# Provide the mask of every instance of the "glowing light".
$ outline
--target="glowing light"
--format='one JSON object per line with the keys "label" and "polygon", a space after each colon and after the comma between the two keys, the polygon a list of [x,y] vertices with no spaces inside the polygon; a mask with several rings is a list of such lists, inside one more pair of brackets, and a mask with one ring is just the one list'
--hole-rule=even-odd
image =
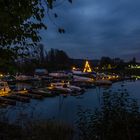
{"label": "glowing light", "polygon": [[134,65],[136,66],[130,65],[129,64],[129,68],[132,69],[140,69],[140,65]]}
{"label": "glowing light", "polygon": [[76,67],[72,67],[72,70],[76,70]]}
{"label": "glowing light", "polygon": [[92,72],[91,68],[88,61],[86,61],[85,66],[83,72]]}
{"label": "glowing light", "polygon": [[111,64],[109,64],[108,67],[108,69],[112,69]]}

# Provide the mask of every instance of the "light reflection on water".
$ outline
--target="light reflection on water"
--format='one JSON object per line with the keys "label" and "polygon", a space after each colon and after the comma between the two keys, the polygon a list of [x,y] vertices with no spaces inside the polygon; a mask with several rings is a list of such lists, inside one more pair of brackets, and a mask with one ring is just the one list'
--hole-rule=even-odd
{"label": "light reflection on water", "polygon": [[[76,97],[72,96],[65,97],[61,96],[58,96],[50,98],[44,98],[46,99],[40,101],[38,100],[31,100],[31,102],[29,103],[18,103],[17,106],[12,107],[8,107],[8,113],[10,120],[14,120],[19,114],[24,112],[27,116],[33,117],[34,115],[34,119],[46,119],[46,118],[50,119],[54,118],[52,119],[67,121],[67,122],[74,123],[76,119],[78,108],[81,107],[85,109],[89,109],[93,110],[101,105],[101,101],[102,95],[104,91],[115,91],[113,92],[123,89],[127,89],[131,98],[137,99],[138,103],[140,103],[140,92],[139,94],[140,88],[140,81],[124,81],[126,82],[121,82],[115,83],[110,87],[108,89],[103,87],[102,88],[96,87],[97,88],[87,89],[87,90],[84,94]],[[24,85],[25,87],[30,85]]]}

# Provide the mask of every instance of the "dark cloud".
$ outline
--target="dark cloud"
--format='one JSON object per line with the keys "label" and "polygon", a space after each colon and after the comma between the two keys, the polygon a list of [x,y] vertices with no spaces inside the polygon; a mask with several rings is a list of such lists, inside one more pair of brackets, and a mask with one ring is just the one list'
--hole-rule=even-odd
{"label": "dark cloud", "polygon": [[[119,57],[126,59],[131,58],[135,56],[140,60],[140,45],[140,4],[140,0],[74,0],[72,5],[66,2],[60,6],[55,8],[53,12],[57,12],[59,16],[58,18],[51,21],[46,17],[45,21],[48,25],[48,30],[41,33],[43,38],[42,42],[48,49],[53,48],[57,48],[65,50],[71,57],[78,58],[90,58],[94,59],[99,58],[102,56]],[[62,35],[57,32],[57,29],[53,22],[64,27],[66,30],[66,34]]]}

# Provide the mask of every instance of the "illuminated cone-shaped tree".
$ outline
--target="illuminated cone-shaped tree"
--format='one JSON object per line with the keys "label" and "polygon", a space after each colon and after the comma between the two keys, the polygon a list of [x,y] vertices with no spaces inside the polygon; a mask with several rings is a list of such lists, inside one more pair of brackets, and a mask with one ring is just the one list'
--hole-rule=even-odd
{"label": "illuminated cone-shaped tree", "polygon": [[92,72],[92,70],[90,66],[88,61],[86,61],[85,66],[83,72]]}

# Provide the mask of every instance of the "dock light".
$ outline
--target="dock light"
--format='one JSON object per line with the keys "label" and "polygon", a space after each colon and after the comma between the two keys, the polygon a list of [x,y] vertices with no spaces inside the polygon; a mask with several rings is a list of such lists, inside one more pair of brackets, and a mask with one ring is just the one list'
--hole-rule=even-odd
{"label": "dock light", "polygon": [[108,79],[111,79],[111,76],[109,76]]}
{"label": "dock light", "polygon": [[72,67],[72,70],[76,70],[76,67]]}
{"label": "dock light", "polygon": [[0,77],[3,77],[3,74],[0,74]]}
{"label": "dock light", "polygon": [[91,78],[91,81],[94,81],[94,78]]}

